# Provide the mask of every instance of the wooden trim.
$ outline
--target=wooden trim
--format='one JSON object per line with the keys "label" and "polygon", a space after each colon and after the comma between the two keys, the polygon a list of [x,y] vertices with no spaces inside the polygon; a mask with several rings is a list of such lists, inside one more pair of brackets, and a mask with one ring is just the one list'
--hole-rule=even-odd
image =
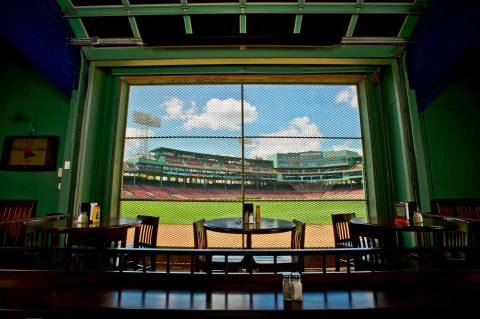
{"label": "wooden trim", "polygon": [[194,84],[217,83],[247,83],[251,84],[260,83],[277,83],[312,84],[355,84],[365,78],[365,75],[353,74],[302,74],[294,75],[290,74],[286,75],[279,74],[271,75],[245,75],[218,74],[214,75],[167,75],[145,76],[125,76],[121,79],[130,84],[161,84],[165,83],[172,84]]}

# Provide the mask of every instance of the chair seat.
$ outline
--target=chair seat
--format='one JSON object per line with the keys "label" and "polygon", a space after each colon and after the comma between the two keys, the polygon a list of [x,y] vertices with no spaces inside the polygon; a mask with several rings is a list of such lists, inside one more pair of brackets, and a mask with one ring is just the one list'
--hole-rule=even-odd
{"label": "chair seat", "polygon": [[[253,258],[255,263],[259,264],[260,265],[270,265],[274,264],[274,256],[254,256]],[[297,258],[293,258],[293,256],[277,256],[277,264],[284,264],[295,263]]]}

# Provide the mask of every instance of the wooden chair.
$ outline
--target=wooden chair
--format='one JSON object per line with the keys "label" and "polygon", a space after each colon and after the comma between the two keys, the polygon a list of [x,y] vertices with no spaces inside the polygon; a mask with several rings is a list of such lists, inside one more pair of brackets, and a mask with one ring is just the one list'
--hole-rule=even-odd
{"label": "wooden chair", "polygon": [[385,270],[394,268],[398,266],[396,251],[396,234],[394,228],[388,226],[376,224],[363,223],[351,220],[349,223],[349,227],[353,246],[357,248],[384,248],[386,252],[378,253],[371,253],[354,257],[355,270]]}
{"label": "wooden chair", "polygon": [[24,234],[23,221],[35,216],[37,204],[37,200],[0,200],[0,246],[22,246],[24,243]]}
{"label": "wooden chair", "polygon": [[[335,248],[352,248],[353,246],[350,234],[349,226],[349,222],[351,219],[356,217],[355,213],[343,213],[339,214],[331,214]],[[340,271],[340,263],[349,263],[352,261],[339,257],[341,256],[335,256],[335,265],[336,271]]]}
{"label": "wooden chair", "polygon": [[159,217],[152,216],[138,215],[137,219],[141,220],[141,224],[135,228],[133,248],[157,248],[157,240],[159,224]]}
{"label": "wooden chair", "polygon": [[[154,216],[138,215],[137,217],[141,222],[141,224],[135,228],[134,237],[133,248],[157,248],[157,240],[159,224],[159,217]],[[150,258],[150,265],[145,265],[139,261],[139,258],[133,258],[127,262],[127,266],[132,263],[134,270],[144,270],[144,268],[147,270],[155,271],[156,267],[156,255],[152,255]]]}
{"label": "wooden chair", "polygon": [[[296,271],[303,272],[304,269],[303,256],[297,256],[288,255],[284,256],[276,256],[276,264],[275,261],[275,256],[255,256],[253,257],[255,268],[260,272],[268,272],[289,271]],[[306,225],[303,221],[293,220],[295,227],[292,232],[291,241],[291,249],[303,249],[305,242],[305,231]]]}
{"label": "wooden chair", "polygon": [[89,228],[80,228],[71,230],[68,235],[67,243],[67,247],[80,246],[86,247],[105,248],[109,248],[126,247],[126,243],[128,227],[122,226],[116,227],[107,227],[99,228],[95,227]]}
{"label": "wooden chair", "polygon": [[38,230],[39,226],[40,227],[46,223],[53,223],[60,220],[67,220],[71,217],[69,215],[58,213],[52,213],[45,216],[34,218],[24,221],[25,237],[25,246],[30,247],[63,247],[65,244],[65,234],[57,232],[51,231],[46,231]]}
{"label": "wooden chair", "polygon": [[71,268],[77,270],[112,270],[119,269],[120,267],[124,268],[124,265],[120,265],[120,259],[113,251],[110,255],[106,251],[99,252],[98,249],[109,248],[116,248],[120,247],[125,248],[126,246],[128,227],[126,226],[119,226],[115,227],[105,227],[99,228],[95,227],[89,228],[80,228],[71,230],[68,234],[67,241],[67,247],[97,248],[73,254],[72,257]]}
{"label": "wooden chair", "polygon": [[[227,256],[227,258],[223,255],[213,255],[209,261],[206,256],[196,256],[194,259],[195,268],[194,266],[195,271],[217,271],[240,272],[244,264],[244,256],[237,255]],[[195,249],[208,249],[207,234],[206,230],[204,226],[205,219],[201,219],[194,222],[193,221],[194,244]]]}

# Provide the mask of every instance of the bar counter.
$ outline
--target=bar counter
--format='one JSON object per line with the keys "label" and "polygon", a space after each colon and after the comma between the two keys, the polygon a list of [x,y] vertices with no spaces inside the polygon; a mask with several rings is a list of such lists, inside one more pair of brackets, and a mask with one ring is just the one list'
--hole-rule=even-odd
{"label": "bar counter", "polygon": [[480,291],[477,273],[400,273],[338,274],[319,276],[304,276],[304,300],[300,303],[284,303],[276,276],[227,276],[236,278],[230,279],[223,276],[202,276],[194,278],[190,276],[149,276],[144,274],[112,273],[98,273],[94,274],[17,271],[9,273],[2,271],[0,275],[0,318],[23,318],[27,317],[46,318],[158,318],[162,317],[171,318],[288,318],[292,317],[315,318],[445,318],[453,314],[468,313],[476,309],[475,297]]}

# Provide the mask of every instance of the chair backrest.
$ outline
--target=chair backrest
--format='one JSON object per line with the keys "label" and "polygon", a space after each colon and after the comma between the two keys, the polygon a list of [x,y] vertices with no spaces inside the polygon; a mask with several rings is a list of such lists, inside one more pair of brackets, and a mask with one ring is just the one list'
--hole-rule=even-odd
{"label": "chair backrest", "polygon": [[442,245],[444,247],[459,247],[466,246],[467,242],[467,232],[460,229],[460,225],[452,224],[446,226],[446,229],[442,232],[443,236],[443,240]]}
{"label": "chair backrest", "polygon": [[72,217],[69,215],[58,213],[52,213],[45,216],[33,218],[23,222],[24,226],[25,236],[25,247],[63,247],[64,240],[62,241],[65,237],[63,233],[59,232],[42,231],[41,228],[39,231],[38,227],[48,223],[54,223],[61,220],[68,220]]}
{"label": "chair backrest", "polygon": [[470,222],[467,227],[468,239],[468,246],[471,247],[480,247],[480,222]]}
{"label": "chair backrest", "polygon": [[431,205],[432,213],[441,215],[454,217],[476,219],[480,219],[480,199],[470,199],[435,199],[431,201]]}
{"label": "chair backrest", "polygon": [[127,236],[128,228],[127,226],[116,226],[118,227],[86,228],[80,228],[71,230],[68,235],[67,246],[71,247],[75,245],[78,246],[94,247],[99,248],[126,247]]}
{"label": "chair backrest", "polygon": [[157,245],[157,240],[159,224],[159,217],[152,216],[138,215],[137,219],[141,220],[141,224],[135,228],[133,248],[155,248]]}
{"label": "chair backrest", "polygon": [[34,217],[36,212],[37,200],[0,200],[0,221],[14,220],[27,219]]}
{"label": "chair backrest", "polygon": [[0,244],[3,246],[14,246],[23,245],[24,229],[22,221],[34,217],[36,212],[37,200],[0,200]]}
{"label": "chair backrest", "polygon": [[333,214],[331,215],[334,237],[335,247],[352,247],[352,245],[349,227],[349,221],[353,218],[355,218],[355,213],[343,213],[339,214]]}
{"label": "chair backrest", "polygon": [[364,223],[359,223],[351,221],[350,220],[349,225],[350,233],[352,241],[353,246],[359,248],[396,248],[396,234],[394,228],[384,225]]}
{"label": "chair backrest", "polygon": [[379,253],[368,253],[362,256],[357,256],[354,258],[355,268],[356,270],[390,269],[397,266],[398,260],[396,252],[397,241],[396,240],[396,233],[394,228],[384,225],[362,223],[352,220],[349,223],[349,226],[353,247],[360,248],[382,248],[386,251]]}
{"label": "chair backrest", "polygon": [[194,222],[193,221],[194,242],[194,247],[198,249],[204,249],[208,248],[207,239],[207,234],[205,229],[204,226],[205,219],[201,219]]}
{"label": "chair backrest", "polygon": [[293,249],[303,249],[305,245],[304,246],[305,240],[305,231],[306,225],[304,222],[296,220],[292,220],[295,225],[295,227],[293,231],[292,230],[291,247]]}

